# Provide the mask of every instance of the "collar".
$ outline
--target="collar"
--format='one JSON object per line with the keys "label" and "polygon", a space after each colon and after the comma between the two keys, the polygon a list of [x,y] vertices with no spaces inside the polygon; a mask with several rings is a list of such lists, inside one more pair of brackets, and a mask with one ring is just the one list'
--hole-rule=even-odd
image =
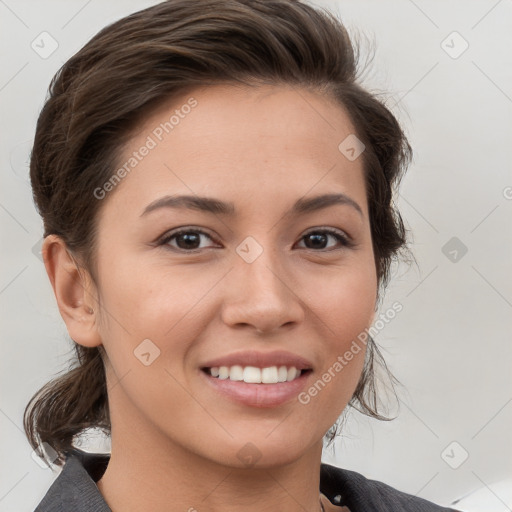
{"label": "collar", "polygon": [[[359,473],[322,463],[320,477],[320,491],[335,505],[348,507],[351,512],[420,512],[458,512],[453,509],[440,507],[426,500],[397,490],[384,483],[368,479]],[[104,474],[110,459],[110,454],[91,453],[75,448],[66,451],[66,461],[62,470],[34,512],[89,512],[112,512],[100,492],[96,484]]]}
{"label": "collar", "polygon": [[[108,465],[110,458],[110,453],[90,453],[74,447],[65,452],[66,458],[65,465],[34,512],[61,512],[71,510],[75,512],[112,512],[99,490],[96,484],[102,477]],[[345,504],[340,493],[338,492],[339,480],[336,476],[336,471],[340,469],[326,464],[321,464],[320,490],[333,504],[341,506]]]}

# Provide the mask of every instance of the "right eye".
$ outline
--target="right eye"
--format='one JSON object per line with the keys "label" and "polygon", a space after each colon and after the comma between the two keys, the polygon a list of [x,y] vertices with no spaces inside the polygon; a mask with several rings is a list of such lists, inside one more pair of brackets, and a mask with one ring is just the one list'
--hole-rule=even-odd
{"label": "right eye", "polygon": [[[211,236],[203,230],[188,228],[182,229],[176,231],[170,232],[163,236],[158,243],[159,246],[168,246],[173,250],[185,252],[198,252],[206,247],[200,247],[201,241],[201,237],[205,237],[213,240]],[[176,246],[171,244],[172,240],[176,242]]]}

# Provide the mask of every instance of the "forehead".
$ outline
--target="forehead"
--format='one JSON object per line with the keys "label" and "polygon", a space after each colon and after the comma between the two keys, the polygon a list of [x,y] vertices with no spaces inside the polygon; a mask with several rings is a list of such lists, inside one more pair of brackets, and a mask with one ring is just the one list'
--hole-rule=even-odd
{"label": "forehead", "polygon": [[[125,188],[125,200],[140,202],[154,200],[157,193],[173,193],[177,191],[202,195],[227,195],[262,190],[278,199],[283,190],[294,191],[295,195],[305,195],[309,189],[318,188],[312,192],[325,192],[336,184],[347,191],[364,192],[362,158],[351,161],[342,154],[337,146],[355,131],[350,119],[342,106],[330,98],[304,89],[288,86],[248,86],[216,85],[196,89],[176,97],[161,105],[140,124],[134,136],[125,148],[120,164],[130,169],[119,188]],[[126,165],[129,159],[134,166]]]}
{"label": "forehead", "polygon": [[[288,85],[278,85],[248,86],[228,84],[202,87],[176,97],[167,103],[162,104],[148,116],[141,128],[139,135],[151,133],[161,142],[165,143],[186,136],[188,140],[206,144],[211,140],[230,138],[233,142],[243,141],[247,147],[251,140],[255,142],[278,138],[282,143],[304,141],[307,149],[318,145],[319,139],[326,139],[331,144],[339,137],[344,137],[355,132],[353,125],[343,106],[327,95]],[[244,148],[245,153],[249,147]]]}

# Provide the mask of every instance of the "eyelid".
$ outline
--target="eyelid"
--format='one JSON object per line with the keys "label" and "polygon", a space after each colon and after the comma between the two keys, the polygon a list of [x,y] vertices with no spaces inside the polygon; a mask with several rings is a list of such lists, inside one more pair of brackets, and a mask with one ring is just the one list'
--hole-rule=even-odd
{"label": "eyelid", "polygon": [[[304,237],[313,233],[326,233],[337,238],[341,246],[339,249],[353,248],[357,245],[351,236],[345,231],[337,228],[324,226],[317,226],[308,229],[307,231],[302,234],[298,241],[302,241]],[[173,229],[165,233],[157,239],[156,244],[158,246],[165,246],[173,238],[183,233],[192,232],[202,234],[208,237],[214,242],[218,244],[219,243],[214,236],[207,231],[205,229],[193,226],[186,226]],[[192,254],[203,251],[205,248],[187,250],[171,247],[175,252]],[[328,252],[336,250],[338,248],[322,249],[317,250],[306,248],[304,249],[319,253],[324,252]]]}
{"label": "eyelid", "polygon": [[[356,246],[356,244],[352,237],[345,231],[337,228],[327,226],[323,227],[319,226],[320,227],[315,227],[308,230],[301,236],[300,241],[306,236],[313,233],[320,232],[330,234],[335,237],[340,237],[341,241],[342,248],[352,248]],[[336,249],[324,249],[323,251],[326,252]],[[321,252],[323,250],[313,251],[316,252]]]}
{"label": "eyelid", "polygon": [[[183,233],[191,232],[198,233],[202,234],[208,237],[216,243],[218,243],[214,236],[209,233],[209,232],[202,228],[191,226],[184,226],[168,231],[156,240],[156,245],[161,246],[165,245],[173,238]],[[182,250],[174,248],[170,248],[173,250],[178,251],[176,252],[190,253],[198,252],[205,249]]]}

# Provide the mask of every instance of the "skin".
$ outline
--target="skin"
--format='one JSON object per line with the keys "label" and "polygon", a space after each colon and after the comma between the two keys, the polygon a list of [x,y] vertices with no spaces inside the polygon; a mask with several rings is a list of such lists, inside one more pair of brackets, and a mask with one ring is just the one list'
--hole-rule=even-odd
{"label": "skin", "polygon": [[[337,149],[340,142],[355,131],[343,108],[322,95],[286,86],[235,87],[229,84],[197,89],[173,100],[151,113],[125,149],[123,161],[142,146],[153,130],[192,96],[199,104],[103,199],[99,220],[96,284],[85,270],[80,273],[61,239],[53,235],[44,240],[43,255],[60,310],[72,340],[88,347],[103,345],[107,353],[107,380],[112,429],[112,454],[108,468],[97,485],[112,510],[170,512],[196,509],[201,512],[262,511],[302,512],[319,510],[319,480],[323,437],[347,405],[359,379],[364,361],[364,348],[306,406],[295,399],[277,407],[261,408],[237,404],[206,385],[198,367],[209,359],[250,348],[264,352],[280,348],[305,357],[314,365],[306,389],[321,377],[373,321],[378,289],[361,157],[351,162]],[[162,208],[140,217],[145,207],[163,195],[196,194],[233,202],[238,213],[231,217],[191,210]],[[285,215],[297,199],[335,192],[345,193],[360,206],[362,215],[351,206],[338,204],[303,215]],[[159,246],[155,241],[177,227],[200,228],[210,236],[200,235],[195,255],[179,237]],[[235,250],[248,235],[254,238],[264,251],[254,262],[248,264]],[[355,246],[345,248],[330,234],[315,244],[308,232],[330,227],[349,235]],[[133,353],[144,339],[150,339],[162,353],[147,367]],[[256,447],[260,459],[247,467],[236,455],[249,441]],[[342,510],[323,499],[327,510]]]}

